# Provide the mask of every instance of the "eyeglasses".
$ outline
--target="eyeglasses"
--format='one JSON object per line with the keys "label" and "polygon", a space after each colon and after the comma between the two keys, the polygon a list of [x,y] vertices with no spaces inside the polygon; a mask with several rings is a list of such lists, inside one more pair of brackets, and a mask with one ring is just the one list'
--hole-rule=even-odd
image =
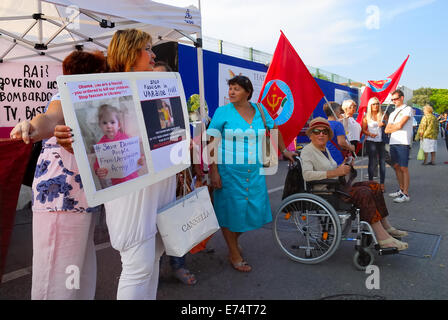
{"label": "eyeglasses", "polygon": [[325,134],[323,135],[327,135],[329,134],[329,130],[327,129],[313,129],[312,132],[313,134],[318,135],[321,133]]}
{"label": "eyeglasses", "polygon": [[373,103],[370,105],[379,105],[379,103]]}

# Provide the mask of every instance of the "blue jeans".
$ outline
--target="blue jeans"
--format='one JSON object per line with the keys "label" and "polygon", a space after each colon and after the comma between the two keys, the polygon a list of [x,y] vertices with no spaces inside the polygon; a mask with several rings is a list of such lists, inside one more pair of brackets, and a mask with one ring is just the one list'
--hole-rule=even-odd
{"label": "blue jeans", "polygon": [[385,142],[375,142],[367,140],[366,142],[366,146],[369,160],[368,165],[368,170],[369,180],[373,180],[377,162],[377,158],[379,162],[380,172],[380,183],[384,185],[386,168],[385,163]]}
{"label": "blue jeans", "polygon": [[173,270],[174,271],[178,270],[182,268],[185,268],[185,256],[181,257],[168,256],[169,258],[169,263],[171,267]]}

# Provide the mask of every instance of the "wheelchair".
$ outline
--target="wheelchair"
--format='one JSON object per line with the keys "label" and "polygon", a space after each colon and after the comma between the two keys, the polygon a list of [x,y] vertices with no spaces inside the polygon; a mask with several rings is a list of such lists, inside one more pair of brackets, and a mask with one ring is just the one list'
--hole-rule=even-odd
{"label": "wheelchair", "polygon": [[[303,181],[300,156],[297,161],[290,165],[288,175],[295,173],[293,190],[286,190],[286,182],[281,204],[274,216],[273,223],[273,234],[276,244],[287,257],[295,261],[306,264],[316,264],[325,261],[335,253],[342,241],[350,241],[355,242],[355,252],[353,258],[353,264],[359,270],[364,270],[375,261],[374,251],[381,255],[394,254],[398,253],[397,248],[380,248],[371,225],[367,222],[360,220],[360,210],[350,203],[343,201],[340,196],[349,197],[351,196],[338,189],[339,180],[330,179],[308,182]],[[312,191],[312,186],[325,184],[330,191]]]}

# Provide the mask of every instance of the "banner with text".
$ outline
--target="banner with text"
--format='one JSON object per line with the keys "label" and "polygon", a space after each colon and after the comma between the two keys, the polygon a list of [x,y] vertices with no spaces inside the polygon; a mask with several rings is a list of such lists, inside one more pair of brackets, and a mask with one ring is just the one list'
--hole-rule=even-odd
{"label": "banner with text", "polygon": [[58,75],[62,74],[61,64],[56,62],[36,63],[5,62],[0,64],[0,127],[13,127],[19,122],[25,120],[30,120],[38,114],[43,113],[45,108],[53,94],[57,92],[57,84],[55,80]]}
{"label": "banner with text", "polygon": [[218,81],[219,85],[219,106],[225,105],[229,103],[228,92],[229,87],[227,81],[234,77],[234,76],[241,75],[248,77],[251,80],[254,90],[251,100],[251,102],[256,103],[259,96],[265,79],[266,73],[264,72],[254,70],[225,64],[219,63],[219,77]]}

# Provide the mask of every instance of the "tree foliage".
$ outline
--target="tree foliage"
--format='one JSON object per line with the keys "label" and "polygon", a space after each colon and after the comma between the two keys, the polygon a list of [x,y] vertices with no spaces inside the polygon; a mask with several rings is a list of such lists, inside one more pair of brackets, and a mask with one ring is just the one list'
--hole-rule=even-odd
{"label": "tree foliage", "polygon": [[432,94],[430,98],[431,105],[434,107],[435,112],[440,113],[438,114],[445,112],[443,111],[448,111],[448,89],[434,89]]}
{"label": "tree foliage", "polygon": [[423,106],[427,104],[431,105],[436,113],[443,113],[444,111],[448,111],[448,89],[421,88],[420,88],[413,91],[413,97],[411,101],[416,104]]}
{"label": "tree foliage", "polygon": [[418,89],[413,91],[413,96],[411,102],[418,105],[423,106],[427,104],[431,104],[430,98],[432,94],[433,89],[431,88],[420,88]]}

